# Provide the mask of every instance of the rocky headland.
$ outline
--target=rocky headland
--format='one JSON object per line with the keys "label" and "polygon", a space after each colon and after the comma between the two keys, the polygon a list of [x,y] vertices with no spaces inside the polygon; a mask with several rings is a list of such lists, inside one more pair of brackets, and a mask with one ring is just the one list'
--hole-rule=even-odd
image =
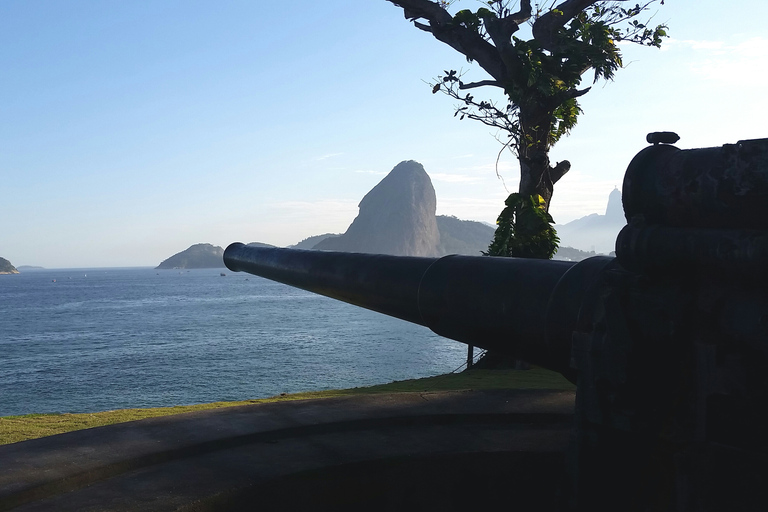
{"label": "rocky headland", "polygon": [[385,254],[404,256],[437,256],[440,237],[435,214],[436,208],[436,195],[430,179],[421,164],[411,160],[399,163],[386,177],[364,196],[359,205],[359,214],[342,236],[325,238],[313,247],[322,250]]}
{"label": "rocky headland", "polygon": [[172,256],[160,263],[157,269],[190,269],[213,268],[224,268],[223,257],[224,250],[220,247],[205,243],[202,243],[193,245],[187,249]]}
{"label": "rocky headland", "polygon": [[0,274],[18,274],[19,272],[11,263],[10,261],[4,258],[0,257]]}

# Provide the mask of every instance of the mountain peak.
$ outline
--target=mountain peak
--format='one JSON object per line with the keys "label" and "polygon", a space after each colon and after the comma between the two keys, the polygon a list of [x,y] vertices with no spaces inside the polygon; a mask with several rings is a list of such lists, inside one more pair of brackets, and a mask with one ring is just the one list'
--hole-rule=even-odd
{"label": "mountain peak", "polygon": [[359,204],[359,214],[343,235],[323,240],[316,245],[314,249],[386,254],[405,256],[436,256],[440,238],[436,218],[436,195],[430,179],[422,165],[412,160],[399,163],[372,189],[364,196]]}
{"label": "mountain peak", "polygon": [[598,253],[609,253],[615,249],[615,240],[620,230],[626,223],[624,216],[620,191],[615,187],[609,195],[605,215],[593,214],[580,218],[563,225],[557,225],[556,229],[562,245],[571,247],[586,251],[594,251]]}
{"label": "mountain peak", "polygon": [[622,195],[616,186],[613,191],[609,195],[605,216],[610,219],[624,221],[624,215],[622,203]]}

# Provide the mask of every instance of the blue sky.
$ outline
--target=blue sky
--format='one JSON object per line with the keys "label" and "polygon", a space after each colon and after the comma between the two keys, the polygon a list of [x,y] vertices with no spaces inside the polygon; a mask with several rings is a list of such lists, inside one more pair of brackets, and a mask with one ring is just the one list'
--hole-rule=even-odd
{"label": "blue sky", "polygon": [[[464,69],[469,79],[484,79],[482,71],[402,18],[402,10],[383,0],[347,0],[275,2],[87,1],[5,0],[0,7],[0,255],[16,265],[73,267],[153,265],[197,242],[225,246],[234,241],[260,241],[286,246],[316,233],[343,232],[356,215],[358,201],[400,161],[410,159],[423,163],[437,191],[438,213],[493,223],[508,192],[493,170],[499,146],[488,127],[454,118],[451,99],[431,94],[425,82],[447,69]],[[741,1],[733,14],[716,1],[684,2],[669,0],[656,10],[654,22],[668,22],[671,36],[662,50],[625,47],[625,65],[612,83],[598,83],[581,102],[584,113],[571,135],[554,148],[552,160],[570,159],[573,169],[556,187],[551,212],[559,224],[603,210],[612,187],[619,185],[630,158],[645,145],[646,132],[671,129],[682,135],[678,147],[703,147],[766,136],[768,60],[767,1]],[[515,190],[519,177],[513,157],[506,155],[500,167],[509,191]],[[477,2],[462,0],[453,8],[477,8]]]}

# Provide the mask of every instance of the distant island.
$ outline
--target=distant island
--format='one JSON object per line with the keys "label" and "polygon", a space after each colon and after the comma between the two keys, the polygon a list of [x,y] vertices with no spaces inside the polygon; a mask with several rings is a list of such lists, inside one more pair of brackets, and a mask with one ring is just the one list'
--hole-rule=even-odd
{"label": "distant island", "polygon": [[246,244],[247,246],[258,247],[274,248],[275,247],[274,245],[258,242],[253,242]]}
{"label": "distant island", "polygon": [[11,262],[4,258],[0,257],[0,274],[18,274],[19,272],[11,263]]}
{"label": "distant island", "polygon": [[[224,248],[207,243],[200,243],[191,246],[187,249],[172,256],[160,263],[155,269],[192,269],[215,268],[226,268],[223,261]],[[248,246],[263,247],[276,247],[272,245],[258,242],[252,242],[247,244]]]}
{"label": "distant island", "polygon": [[40,266],[26,265],[21,265],[17,267],[17,270],[19,270],[19,272],[30,271],[41,270],[45,270],[45,267]]}
{"label": "distant island", "polygon": [[224,268],[223,257],[224,250],[220,247],[205,243],[200,243],[194,245],[183,251],[176,254],[161,262],[157,269],[191,269],[214,268]]}

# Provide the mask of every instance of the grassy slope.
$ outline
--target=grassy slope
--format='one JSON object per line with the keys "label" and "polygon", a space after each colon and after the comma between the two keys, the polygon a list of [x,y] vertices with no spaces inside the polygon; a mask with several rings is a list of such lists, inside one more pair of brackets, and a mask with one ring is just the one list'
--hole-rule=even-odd
{"label": "grassy slope", "polygon": [[215,408],[290,400],[311,399],[364,394],[479,389],[555,389],[572,390],[576,388],[559,374],[538,368],[525,371],[503,370],[473,370],[457,374],[447,374],[434,377],[396,382],[368,387],[339,390],[333,390],[282,395],[270,398],[235,402],[219,402],[195,405],[145,409],[127,409],[93,413],[71,414],[34,414],[19,416],[0,417],[0,444],[7,444],[77,430],[153,417],[170,415]]}

